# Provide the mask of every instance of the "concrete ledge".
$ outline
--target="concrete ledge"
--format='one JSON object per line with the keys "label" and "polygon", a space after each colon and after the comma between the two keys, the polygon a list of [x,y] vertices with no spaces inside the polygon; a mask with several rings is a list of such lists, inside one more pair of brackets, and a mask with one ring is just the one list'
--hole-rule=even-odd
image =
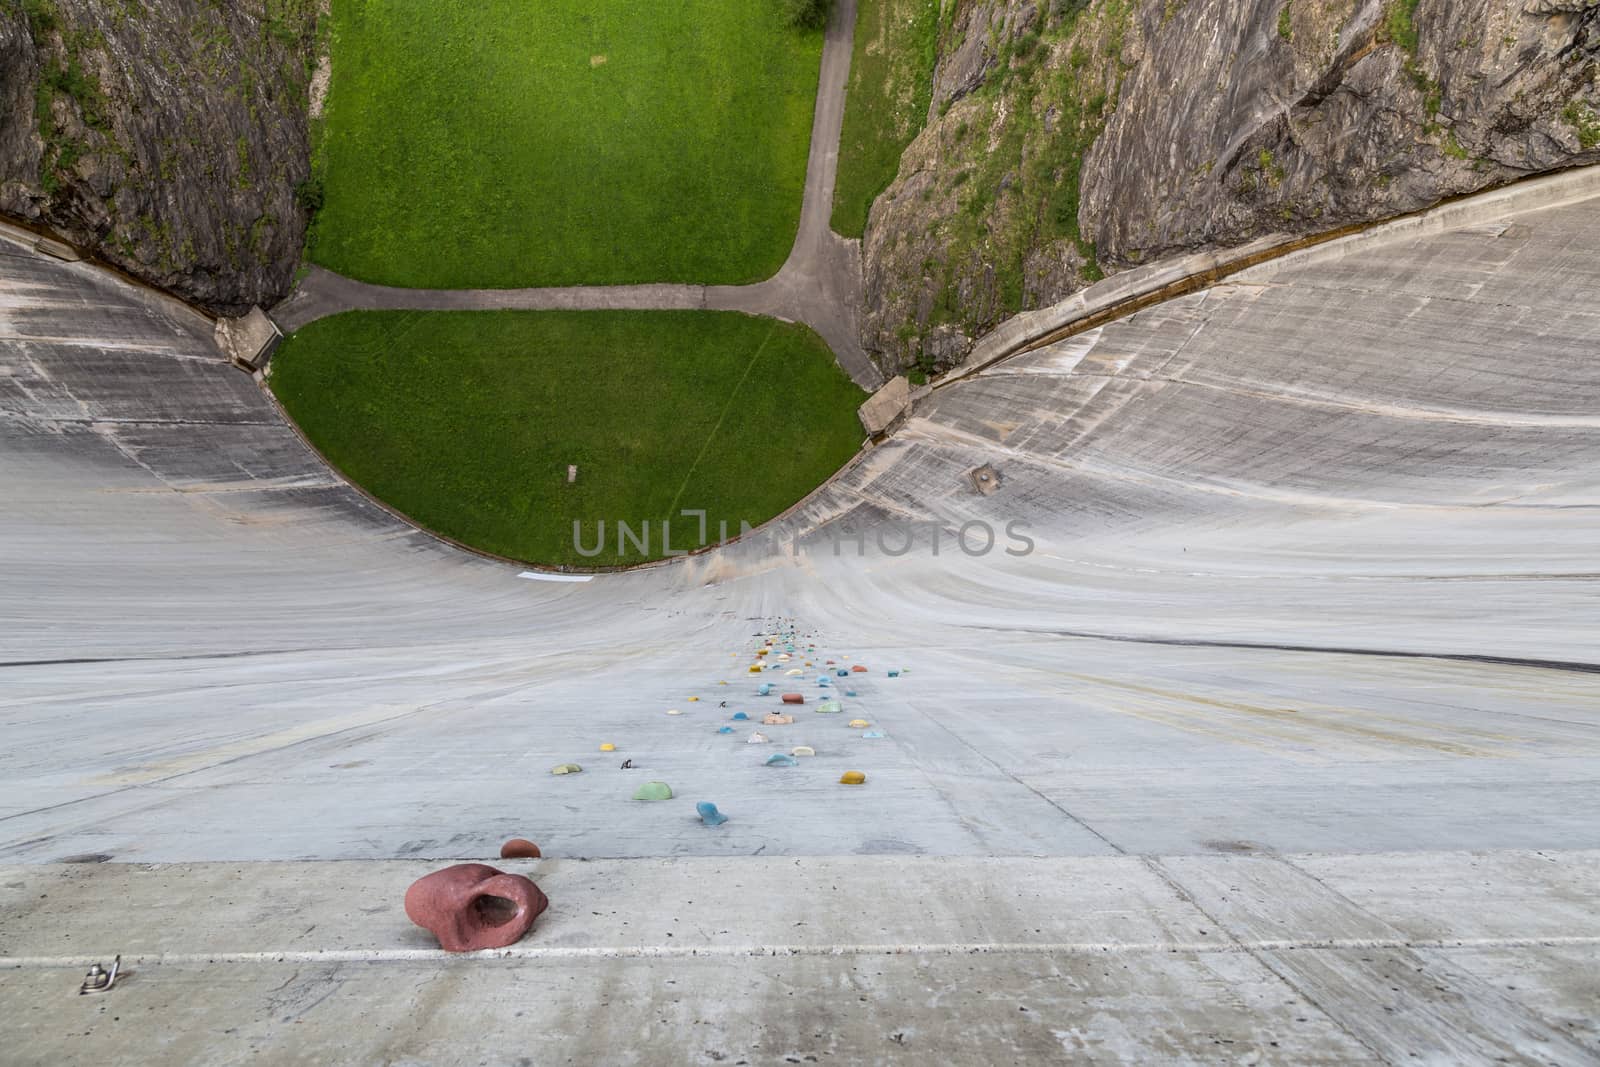
{"label": "concrete ledge", "polygon": [[215,335],[217,345],[225,357],[241,369],[251,372],[261,371],[282,338],[282,334],[272,320],[257,306],[244,316],[237,318],[222,318],[217,321]]}
{"label": "concrete ledge", "polygon": [[69,244],[49,237],[40,237],[34,244],[34,250],[42,254],[64,262],[79,262],[83,258],[76,248]]}
{"label": "concrete ledge", "polygon": [[887,433],[910,409],[911,393],[908,379],[904,376],[896,376],[859,407],[858,414],[863,427],[871,438],[877,439]]}
{"label": "concrete ledge", "polygon": [[[0,989],[10,1035],[40,1064],[158,1049],[163,1062],[229,1062],[266,1051],[305,1062],[373,1062],[400,1057],[517,1063],[517,1053],[555,1047],[581,1062],[781,1062],[827,1052],[845,1062],[993,1063],[1001,1047],[1038,1062],[1078,1048],[1105,1062],[1214,1061],[1220,1039],[1234,1062],[1479,1061],[1583,1062],[1592,1055],[1598,1024],[1585,1014],[1596,987],[1600,915],[1593,905],[1600,853],[1512,852],[1109,857],[1067,859],[886,857],[492,861],[536,878],[553,902],[527,939],[506,949],[449,957],[403,916],[404,887],[441,862],[93,864],[0,867]],[[120,953],[126,981],[100,997],[73,996],[81,972]],[[813,997],[831,989],[845,1006],[817,1022]]]}

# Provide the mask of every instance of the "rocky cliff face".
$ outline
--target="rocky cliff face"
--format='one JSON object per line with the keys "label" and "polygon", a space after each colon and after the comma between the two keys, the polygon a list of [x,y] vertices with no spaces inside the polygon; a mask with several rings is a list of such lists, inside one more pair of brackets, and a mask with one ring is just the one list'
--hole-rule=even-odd
{"label": "rocky cliff face", "polygon": [[280,299],[290,288],[304,239],[307,195],[296,192],[310,176],[307,95],[317,5],[311,0],[0,0],[0,212],[51,229],[117,267],[213,311],[232,313]]}
{"label": "rocky cliff face", "polygon": [[1274,232],[1307,233],[1402,214],[1447,197],[1563,166],[1600,161],[1600,0],[1095,0],[1086,7],[1028,0],[947,0],[953,4],[935,77],[934,120],[906,153],[898,179],[874,206],[863,245],[867,286],[865,343],[888,364],[933,370],[959,360],[974,337],[1014,311],[1053,302],[1111,271],[1178,252],[1233,245]]}

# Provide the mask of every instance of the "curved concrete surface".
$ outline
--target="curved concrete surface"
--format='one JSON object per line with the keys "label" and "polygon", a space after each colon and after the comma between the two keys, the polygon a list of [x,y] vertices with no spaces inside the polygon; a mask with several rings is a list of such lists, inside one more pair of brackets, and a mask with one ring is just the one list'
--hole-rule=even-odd
{"label": "curved concrete surface", "polygon": [[[665,567],[556,585],[442,545],[368,504],[307,452],[253,383],[215,358],[207,325],[99,273],[0,242],[0,731],[0,1002],[0,1032],[39,1061],[116,1054],[125,1040],[104,1004],[170,1025],[172,1056],[224,1063],[258,1045],[318,1061],[541,1057],[506,1034],[549,1040],[578,1061],[893,1059],[999,1062],[1062,1054],[1136,1060],[1585,1062],[1597,1057],[1600,933],[1592,850],[1600,849],[1600,200],[1523,209],[1503,196],[1450,231],[1343,240],[1002,363],[932,393],[899,435],[864,456],[767,537]],[[431,860],[481,858],[513,834],[539,840],[552,910],[515,960],[442,968],[398,913],[399,891]],[[779,736],[819,754],[789,771],[760,766],[769,749],[715,734],[722,698],[755,712],[752,633],[792,617],[826,656],[871,664],[846,706],[888,734],[874,742],[809,709]],[[120,1000],[64,1001],[86,957],[142,960]],[[954,531],[979,520],[1000,531],[995,552],[965,556]],[[668,780],[680,799],[656,805],[626,799],[642,779]],[[713,799],[733,820],[713,832],[692,818],[695,800]],[[910,521],[933,523],[904,555],[889,552]],[[1025,557],[1003,553],[1013,521],[1037,546]],[[980,494],[969,472],[987,465],[1000,488]],[[867,771],[865,789],[835,785],[842,769]],[[601,740],[641,766],[619,771]]]}
{"label": "curved concrete surface", "polygon": [[830,227],[856,17],[857,0],[836,0],[825,34],[800,220],[792,250],[778,274],[761,282],[740,286],[660,283],[629,285],[463,290],[408,289],[361,282],[320,267],[313,267],[292,294],[272,311],[272,318],[287,333],[322,318],[352,310],[726,310],[798,321],[812,328],[829,344],[842,368],[863,388],[870,391],[883,384],[883,377],[861,346],[859,325],[861,286],[860,240],[840,237]]}

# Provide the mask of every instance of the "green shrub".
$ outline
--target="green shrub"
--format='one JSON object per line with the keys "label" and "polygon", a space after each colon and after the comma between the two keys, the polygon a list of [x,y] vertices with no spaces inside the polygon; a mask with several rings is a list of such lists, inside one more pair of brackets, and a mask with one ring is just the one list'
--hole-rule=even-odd
{"label": "green shrub", "polygon": [[784,17],[789,24],[797,28],[816,29],[825,25],[832,11],[833,0],[777,0]]}

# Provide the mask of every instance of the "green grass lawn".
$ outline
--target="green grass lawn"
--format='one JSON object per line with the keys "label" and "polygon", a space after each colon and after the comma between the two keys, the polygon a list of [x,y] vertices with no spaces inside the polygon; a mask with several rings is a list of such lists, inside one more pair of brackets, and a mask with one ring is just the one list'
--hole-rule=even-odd
{"label": "green grass lawn", "polygon": [[364,281],[427,288],[509,287],[661,281],[743,283],[767,278],[782,265],[797,231],[820,62],[821,33],[788,28],[773,0],[476,0],[333,0],[332,86],[318,136],[316,166],[326,197],[310,243],[315,262]]}
{"label": "green grass lawn", "polygon": [[846,238],[862,236],[871,204],[895,178],[904,149],[924,127],[931,98],[931,85],[940,12],[939,0],[860,0],[831,227]]}
{"label": "green grass lawn", "polygon": [[[644,561],[632,548],[619,556],[614,523],[652,523],[651,559],[662,556],[658,524],[685,509],[705,509],[713,542],[724,519],[731,533],[779,514],[833,474],[857,451],[863,436],[855,411],[866,395],[839,369],[826,345],[805,327],[728,312],[352,312],[317,322],[291,336],[272,359],[270,387],[307,436],[344,475],[421,525],[480,549],[531,562],[588,566]],[[599,520],[607,521],[606,552],[587,558],[573,548],[573,520],[583,522],[583,544],[594,547]],[[674,549],[698,545],[697,522],[681,518],[672,525]],[[580,468],[575,484],[565,481],[569,463]]]}

